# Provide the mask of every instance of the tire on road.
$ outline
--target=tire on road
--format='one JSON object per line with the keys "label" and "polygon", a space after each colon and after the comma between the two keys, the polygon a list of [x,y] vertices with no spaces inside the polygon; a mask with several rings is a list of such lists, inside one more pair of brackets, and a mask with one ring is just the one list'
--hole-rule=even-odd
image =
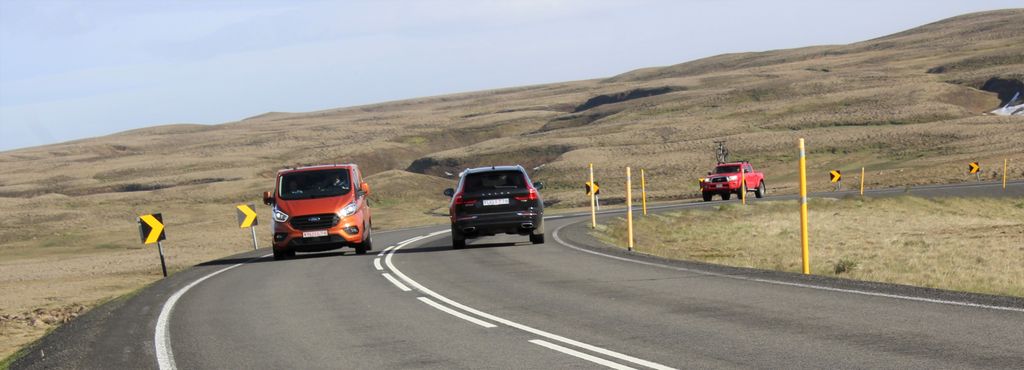
{"label": "tire on road", "polygon": [[456,230],[453,226],[451,230],[452,240],[452,245],[453,249],[463,249],[466,245],[466,240],[464,235],[460,232]]}
{"label": "tire on road", "polygon": [[732,194],[727,192],[726,193],[722,193],[721,196],[722,200],[730,200]]}
{"label": "tire on road", "polygon": [[766,194],[766,188],[763,181],[761,181],[755,191],[755,194],[756,198],[763,198]]}
{"label": "tire on road", "polygon": [[543,244],[545,239],[545,235],[543,233],[539,234],[532,234],[529,236],[530,240],[533,244]]}
{"label": "tire on road", "polygon": [[702,193],[703,200],[706,202],[712,201],[713,193],[708,193],[704,192],[706,193]]}

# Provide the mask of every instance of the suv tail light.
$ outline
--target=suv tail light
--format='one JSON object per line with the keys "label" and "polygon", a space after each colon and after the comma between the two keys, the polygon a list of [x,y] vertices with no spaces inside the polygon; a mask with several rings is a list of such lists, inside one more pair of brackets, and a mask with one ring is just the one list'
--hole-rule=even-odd
{"label": "suv tail light", "polygon": [[530,187],[528,195],[524,196],[519,196],[515,197],[516,200],[523,201],[533,201],[538,200],[538,193],[536,189]]}
{"label": "suv tail light", "polygon": [[476,200],[467,200],[463,198],[463,194],[460,192],[454,196],[454,204],[457,205],[473,205],[478,201]]}

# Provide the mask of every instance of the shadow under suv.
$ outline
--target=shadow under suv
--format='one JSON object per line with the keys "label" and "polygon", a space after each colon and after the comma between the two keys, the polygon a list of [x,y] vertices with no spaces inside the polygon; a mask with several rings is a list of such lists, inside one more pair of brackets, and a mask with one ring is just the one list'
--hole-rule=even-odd
{"label": "shadow under suv", "polygon": [[529,235],[530,241],[535,244],[544,243],[543,203],[538,190],[543,188],[543,183],[532,183],[523,167],[517,166],[497,166],[474,168],[463,171],[457,188],[444,190],[444,194],[452,198],[450,206],[451,231],[453,248],[457,249],[465,247],[467,239],[500,234]]}

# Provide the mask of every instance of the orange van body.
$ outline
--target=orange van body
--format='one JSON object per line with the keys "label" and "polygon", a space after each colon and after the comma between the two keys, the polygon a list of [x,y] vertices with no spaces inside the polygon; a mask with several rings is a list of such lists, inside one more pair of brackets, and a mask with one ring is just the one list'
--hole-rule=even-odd
{"label": "orange van body", "polygon": [[274,193],[264,193],[264,203],[272,206],[273,234],[273,249],[275,260],[293,257],[296,252],[316,252],[351,247],[360,255],[372,249],[372,221],[368,198],[370,190],[356,164],[337,164],[304,167],[277,171]]}

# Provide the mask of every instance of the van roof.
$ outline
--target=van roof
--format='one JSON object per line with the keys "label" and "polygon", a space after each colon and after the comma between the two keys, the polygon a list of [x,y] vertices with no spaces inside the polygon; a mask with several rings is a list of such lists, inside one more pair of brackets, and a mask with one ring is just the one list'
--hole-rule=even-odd
{"label": "van roof", "polygon": [[299,172],[312,171],[328,169],[348,169],[357,168],[357,165],[350,163],[345,164],[332,164],[316,165],[304,166],[292,168],[287,168],[279,170],[278,173],[279,175],[284,173]]}

